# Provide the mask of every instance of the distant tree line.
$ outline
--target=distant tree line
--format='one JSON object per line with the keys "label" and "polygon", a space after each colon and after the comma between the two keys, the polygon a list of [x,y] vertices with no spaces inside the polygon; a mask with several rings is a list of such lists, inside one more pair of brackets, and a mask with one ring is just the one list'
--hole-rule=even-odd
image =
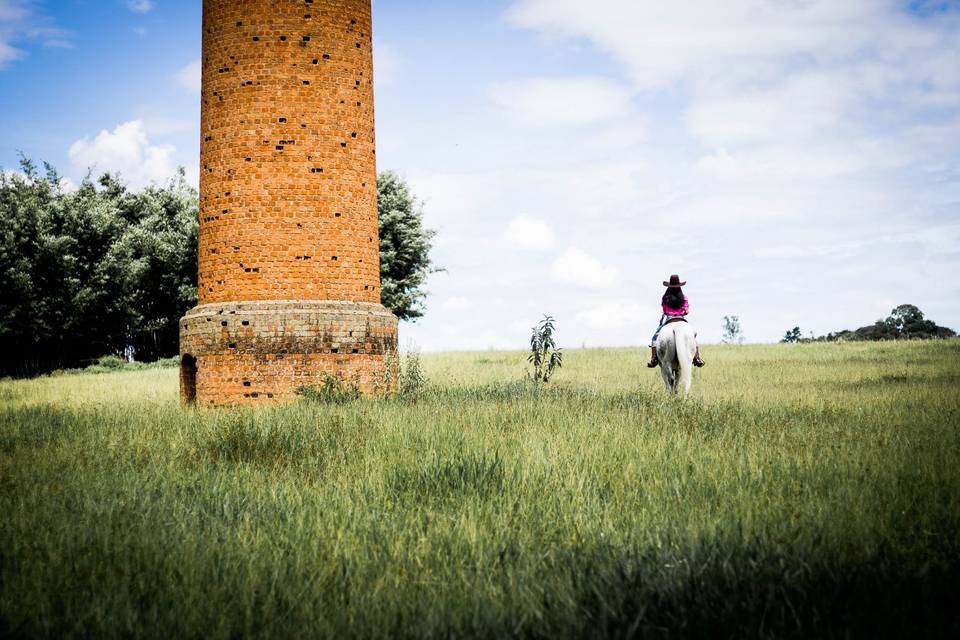
{"label": "distant tree line", "polygon": [[[83,366],[106,354],[124,357],[133,354],[139,361],[150,361],[178,354],[179,320],[196,303],[198,216],[198,194],[186,181],[182,168],[167,184],[132,191],[111,173],[94,180],[89,174],[75,190],[64,190],[57,170],[45,163],[42,170],[26,157],[21,162],[21,173],[0,173],[0,375],[30,375],[60,368]],[[421,208],[401,178],[387,172],[380,179],[381,260],[383,303],[402,319],[414,319],[423,315],[424,280],[434,270],[428,258],[434,232],[423,228]]]}
{"label": "distant tree line", "polygon": [[925,318],[923,312],[913,304],[902,304],[893,309],[888,317],[877,321],[873,324],[851,330],[844,330],[817,337],[803,338],[799,327],[795,327],[787,331],[781,341],[787,343],[821,341],[871,341],[949,338],[958,335],[951,329],[940,326],[931,320]]}

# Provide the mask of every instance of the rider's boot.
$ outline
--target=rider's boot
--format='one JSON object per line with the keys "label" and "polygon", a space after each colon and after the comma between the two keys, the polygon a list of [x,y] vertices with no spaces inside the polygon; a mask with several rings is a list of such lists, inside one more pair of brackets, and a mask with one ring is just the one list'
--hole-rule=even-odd
{"label": "rider's boot", "polygon": [[702,359],[699,352],[699,347],[698,345],[694,356],[693,361],[694,366],[698,367],[702,367],[706,364]]}
{"label": "rider's boot", "polygon": [[650,368],[656,367],[659,363],[656,345],[651,345],[651,361],[646,365]]}

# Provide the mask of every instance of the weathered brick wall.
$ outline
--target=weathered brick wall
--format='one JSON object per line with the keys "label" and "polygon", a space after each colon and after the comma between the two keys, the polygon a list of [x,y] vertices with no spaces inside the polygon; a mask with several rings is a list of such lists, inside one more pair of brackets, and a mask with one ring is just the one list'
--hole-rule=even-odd
{"label": "weathered brick wall", "polygon": [[380,302],[376,199],[376,181],[370,0],[203,0],[203,80],[202,84],[199,273],[199,304],[223,301],[293,299],[327,299]]}
{"label": "weathered brick wall", "polygon": [[334,375],[370,394],[388,391],[396,382],[396,318],[382,306],[369,303],[296,301],[292,302],[245,302],[201,305],[181,320],[181,351],[195,360],[196,376],[181,377],[181,393],[188,400],[191,393],[202,406],[227,403],[249,404],[290,397],[298,386],[322,385],[326,375]]}
{"label": "weathered brick wall", "polygon": [[338,375],[373,394],[391,379],[390,359],[396,350],[396,319],[380,305],[379,247],[377,225],[371,21],[370,0],[204,0],[198,307],[181,320],[181,395],[200,404],[253,403],[289,397],[296,387],[321,382],[325,373]]}

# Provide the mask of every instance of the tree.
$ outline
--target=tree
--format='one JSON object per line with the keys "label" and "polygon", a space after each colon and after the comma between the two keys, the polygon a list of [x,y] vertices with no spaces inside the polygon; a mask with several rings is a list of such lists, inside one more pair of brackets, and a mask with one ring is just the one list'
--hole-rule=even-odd
{"label": "tree", "polygon": [[25,157],[21,162],[22,173],[0,177],[0,347],[6,356],[0,362],[0,374],[32,374],[62,367],[83,365],[105,354],[123,355],[132,346],[142,360],[177,354],[179,317],[195,303],[197,193],[186,184],[182,171],[170,184],[133,193],[109,173],[95,183],[88,174],[75,192],[63,191],[58,173],[47,164],[45,176]]}
{"label": "tree", "polygon": [[785,333],[784,338],[780,341],[783,343],[795,343],[799,342],[802,338],[801,329],[797,326],[789,330]]}
{"label": "tree", "polygon": [[721,341],[726,344],[742,344],[744,340],[740,323],[739,316],[724,316],[722,320],[722,327],[723,333]]}
{"label": "tree", "polygon": [[[58,368],[84,365],[104,355],[124,355],[132,351],[137,359],[148,360],[175,355],[178,351],[180,317],[196,304],[198,214],[198,192],[187,184],[182,168],[169,183],[132,192],[115,176],[107,174],[94,181],[89,173],[74,192],[64,191],[57,171],[47,164],[41,172],[31,160],[22,157],[20,173],[0,173],[0,351],[0,375],[29,375]],[[423,228],[421,208],[402,179],[388,171],[378,177],[382,302],[400,318],[410,320],[422,316],[426,294],[421,288],[429,274],[435,272],[428,255],[435,232]]]}
{"label": "tree", "polygon": [[955,332],[949,328],[940,326],[930,320],[925,318],[923,312],[913,304],[902,304],[893,309],[887,318],[878,320],[873,324],[861,327],[854,330],[845,330],[830,333],[815,340],[822,341],[840,341],[844,340],[859,341],[867,341],[950,338],[956,336]]}
{"label": "tree", "polygon": [[400,177],[389,170],[378,175],[378,216],[379,224],[382,303],[402,320],[415,320],[424,314],[424,299],[428,293],[421,288],[429,275],[441,270],[432,266],[429,254],[436,231],[423,227],[422,206],[411,193],[408,184]]}

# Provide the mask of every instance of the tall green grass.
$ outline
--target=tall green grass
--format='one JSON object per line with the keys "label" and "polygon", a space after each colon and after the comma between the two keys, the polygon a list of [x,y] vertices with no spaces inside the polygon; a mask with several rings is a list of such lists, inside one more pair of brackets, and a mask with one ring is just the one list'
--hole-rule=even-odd
{"label": "tall green grass", "polygon": [[0,382],[0,635],[43,637],[377,637],[522,636],[526,637],[947,636],[960,632],[956,601],[960,579],[960,342],[706,348],[689,402],[668,400],[637,349],[570,351],[555,381],[542,390],[520,382],[524,353],[427,354],[422,361],[431,385],[414,400],[360,401],[334,405],[304,402],[259,410],[183,411],[176,402],[176,370],[163,369]]}

